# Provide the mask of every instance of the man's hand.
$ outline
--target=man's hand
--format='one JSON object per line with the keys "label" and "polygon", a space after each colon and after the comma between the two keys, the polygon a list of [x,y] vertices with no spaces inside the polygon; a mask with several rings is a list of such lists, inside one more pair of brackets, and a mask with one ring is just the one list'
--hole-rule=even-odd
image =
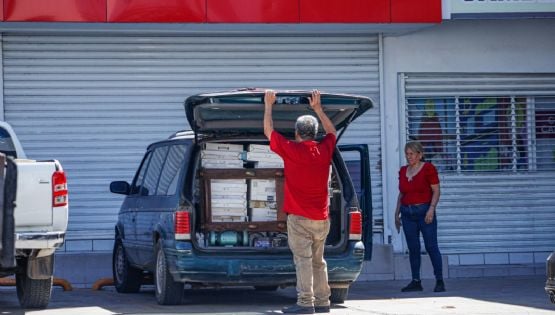
{"label": "man's hand", "polygon": [[308,98],[311,107],[314,111],[320,120],[323,128],[326,133],[327,134],[331,133],[335,135],[336,131],[335,127],[325,113],[322,107],[321,102],[321,96],[319,90],[316,89],[312,91],[312,97]]}
{"label": "man's hand", "polygon": [[396,229],[399,234],[400,230],[400,229],[402,225],[400,216],[397,213],[395,216],[395,223]]}
{"label": "man's hand", "polygon": [[309,97],[309,102],[312,109],[316,112],[322,109],[321,103],[321,99],[319,90],[313,90],[312,93],[312,97]]}
{"label": "man's hand", "polygon": [[276,95],[275,91],[271,90],[267,90],[265,91],[264,102],[266,107],[272,107],[276,100]]}

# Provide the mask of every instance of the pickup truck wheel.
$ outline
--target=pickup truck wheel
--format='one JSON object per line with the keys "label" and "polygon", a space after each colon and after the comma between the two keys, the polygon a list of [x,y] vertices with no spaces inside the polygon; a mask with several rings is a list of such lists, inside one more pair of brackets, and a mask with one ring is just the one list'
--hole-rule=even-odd
{"label": "pickup truck wheel", "polygon": [[180,304],[184,288],[182,283],[176,282],[173,279],[169,271],[165,254],[160,240],[157,244],[156,257],[155,284],[155,293],[158,304],[163,305],[173,305]]}
{"label": "pickup truck wheel", "polygon": [[113,271],[114,284],[118,293],[135,293],[139,291],[141,285],[142,271],[138,269],[131,266],[129,262],[121,239],[117,239],[115,243],[113,253],[113,265],[112,263]]}
{"label": "pickup truck wheel", "polygon": [[26,273],[16,273],[16,284],[17,294],[20,304],[24,308],[46,308],[50,300],[52,287],[53,277],[51,276],[47,279],[32,279],[28,277]]}
{"label": "pickup truck wheel", "polygon": [[348,292],[349,288],[331,288],[331,294],[330,299],[331,303],[344,303],[345,300],[348,294]]}

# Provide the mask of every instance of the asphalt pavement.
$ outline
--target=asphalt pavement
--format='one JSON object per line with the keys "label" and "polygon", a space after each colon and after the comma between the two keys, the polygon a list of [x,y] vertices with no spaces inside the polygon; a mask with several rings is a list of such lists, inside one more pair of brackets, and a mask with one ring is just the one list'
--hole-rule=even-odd
{"label": "asphalt pavement", "polygon": [[[482,315],[497,314],[522,315],[555,314],[555,304],[551,304],[544,290],[545,276],[513,276],[502,278],[467,278],[446,280],[447,291],[443,293],[433,293],[433,280],[423,280],[424,292],[401,293],[400,289],[408,281],[380,281],[358,282],[352,286],[347,300],[344,304],[332,305],[331,314],[417,315],[470,314]],[[113,287],[109,286],[97,291],[89,289],[77,289],[65,292],[57,286],[53,291],[52,298],[47,310],[20,310],[14,287],[0,287],[0,315],[25,314],[49,314],[64,315],[69,314],[90,315],[129,314],[281,314],[281,308],[295,303],[295,288],[280,289],[275,292],[256,291],[251,288],[185,289],[183,304],[174,306],[160,306],[156,302],[152,286],[146,286],[137,294],[118,294]]]}

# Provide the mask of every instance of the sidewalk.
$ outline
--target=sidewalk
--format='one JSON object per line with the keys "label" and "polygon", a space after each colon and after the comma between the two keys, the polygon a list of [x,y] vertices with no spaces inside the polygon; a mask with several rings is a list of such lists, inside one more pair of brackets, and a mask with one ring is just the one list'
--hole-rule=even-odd
{"label": "sidewalk", "polygon": [[443,293],[433,293],[435,280],[423,280],[424,292],[401,293],[399,289],[410,281],[377,281],[356,283],[349,294],[349,308],[369,310],[369,314],[420,314],[424,315],[449,314],[555,314],[555,304],[551,304],[544,290],[545,276],[513,276],[509,277],[457,278],[446,280],[447,291]]}
{"label": "sidewalk", "polygon": [[[330,314],[335,315],[489,315],[495,314],[520,315],[555,315],[555,305],[550,303],[544,291],[545,276],[517,276],[508,278],[471,278],[446,280],[447,292],[441,293],[432,292],[434,280],[423,280],[424,292],[401,293],[400,289],[408,281],[379,281],[357,282],[351,288],[347,301],[343,304],[333,305]],[[65,292],[58,287],[53,291],[51,302],[46,310],[24,311],[19,308],[14,287],[0,287],[0,314],[66,315],[155,314],[215,314],[222,315],[226,314],[249,315],[263,314],[274,315],[281,314],[281,307],[295,303],[296,293],[294,288],[281,289],[275,292],[254,291],[252,287],[192,290],[186,288],[182,305],[170,306],[161,306],[156,303],[152,286],[146,286],[137,294],[118,294],[113,287],[106,287],[99,291],[81,289]]]}

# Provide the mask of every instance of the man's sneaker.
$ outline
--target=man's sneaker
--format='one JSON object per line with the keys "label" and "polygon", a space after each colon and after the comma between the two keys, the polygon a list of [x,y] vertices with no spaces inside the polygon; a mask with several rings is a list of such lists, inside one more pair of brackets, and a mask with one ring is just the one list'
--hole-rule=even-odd
{"label": "man's sneaker", "polygon": [[330,311],[330,306],[315,306],[314,309],[315,309],[315,313],[329,313]]}
{"label": "man's sneaker", "polygon": [[288,314],[314,314],[315,312],[315,308],[311,306],[309,308],[308,306],[306,307],[295,304],[295,305],[287,307],[284,307],[282,310],[283,313]]}
{"label": "man's sneaker", "polygon": [[446,291],[444,281],[442,280],[437,280],[436,283],[434,290],[434,292],[444,292]]}
{"label": "man's sneaker", "polygon": [[412,280],[406,287],[402,288],[401,292],[405,292],[422,291],[423,289],[423,288],[420,280]]}

